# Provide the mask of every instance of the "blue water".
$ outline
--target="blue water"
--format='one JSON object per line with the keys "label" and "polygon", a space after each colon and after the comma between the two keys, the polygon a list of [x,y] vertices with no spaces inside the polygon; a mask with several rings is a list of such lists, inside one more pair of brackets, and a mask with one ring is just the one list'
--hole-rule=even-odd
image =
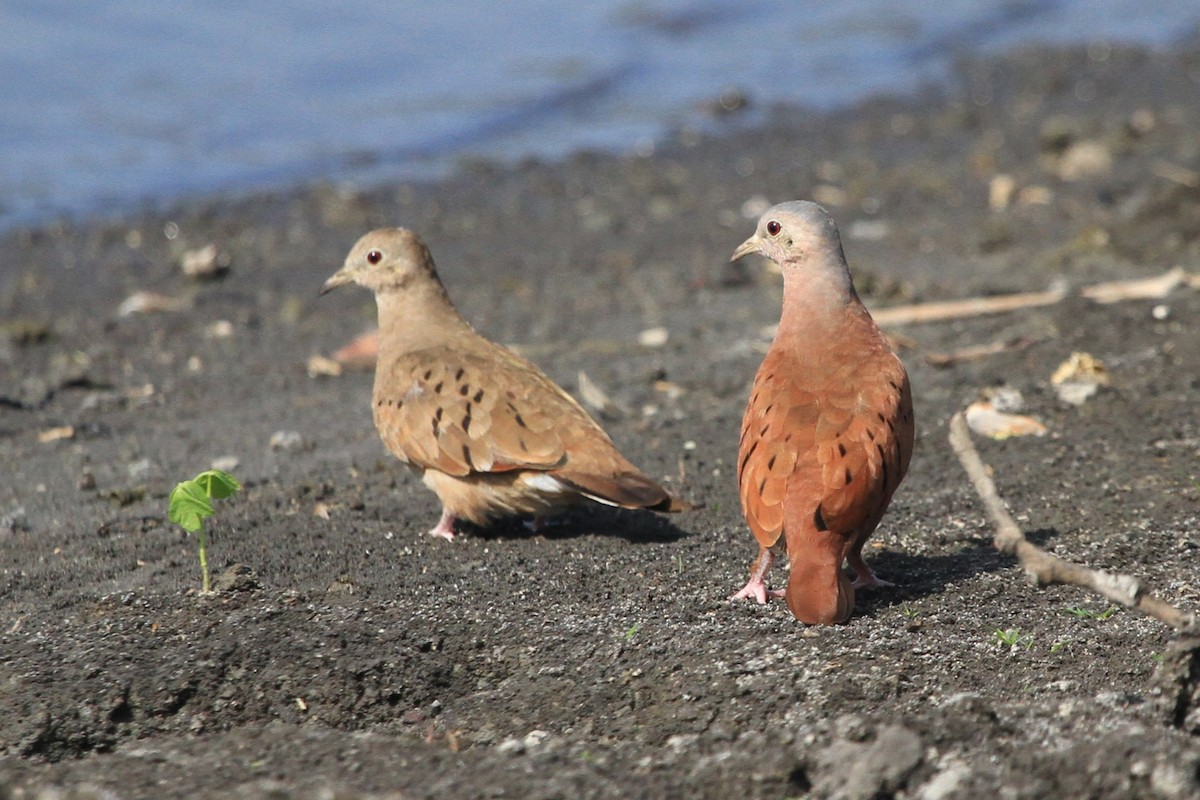
{"label": "blue water", "polygon": [[444,170],[462,157],[559,156],[579,148],[643,149],[670,128],[703,123],[703,106],[729,87],[740,87],[760,106],[779,100],[835,108],[876,92],[902,92],[946,76],[953,60],[964,53],[995,52],[1027,42],[1130,42],[1162,46],[1195,33],[1200,25],[1200,0],[907,0],[842,0],[820,4],[795,0],[595,0],[588,2],[444,0],[440,2],[291,0],[212,0],[203,4],[162,0],[5,0],[0,6],[0,228],[55,215],[106,212],[184,195],[283,186],[315,178],[367,182]]}

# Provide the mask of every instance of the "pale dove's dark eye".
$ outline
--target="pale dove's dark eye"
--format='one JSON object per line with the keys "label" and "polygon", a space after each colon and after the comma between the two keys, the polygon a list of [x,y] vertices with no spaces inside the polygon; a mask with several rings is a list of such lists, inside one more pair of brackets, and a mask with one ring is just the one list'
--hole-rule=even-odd
{"label": "pale dove's dark eye", "polygon": [[775,220],[767,221],[766,230],[770,236],[777,236],[781,231],[782,227],[780,223]]}
{"label": "pale dove's dark eye", "polygon": [[368,252],[366,257],[368,262],[373,265],[379,263],[382,259],[382,253],[377,250],[372,250]]}

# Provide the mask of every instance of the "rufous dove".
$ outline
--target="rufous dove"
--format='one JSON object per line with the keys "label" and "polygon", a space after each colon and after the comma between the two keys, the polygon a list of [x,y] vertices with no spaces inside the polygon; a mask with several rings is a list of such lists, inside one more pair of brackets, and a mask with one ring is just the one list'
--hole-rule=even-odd
{"label": "rufous dove", "polygon": [[373,230],[355,243],[342,268],[323,285],[321,294],[351,282],[375,291],[379,324],[378,353],[372,402],[375,426],[389,451],[412,469],[439,498],[443,507],[441,518],[430,534],[452,539],[456,519],[482,525],[502,515],[534,515],[535,521],[585,498],[613,506],[675,512],[687,507],[620,455],[610,438],[576,401],[527,360],[479,335],[452,305],[425,244],[410,230],[398,228]]}
{"label": "rufous dove", "polygon": [[[758,221],[756,232],[733,252],[732,261],[757,252],[781,266],[784,283],[781,318],[776,335],[756,375],[743,419],[738,460],[738,478],[743,513],[760,547],[747,584],[732,597],[768,602],[766,598],[783,596],[795,617],[808,624],[833,624],[846,620],[854,607],[855,589],[890,584],[879,579],[861,557],[863,546],[877,526],[909,467],[914,435],[911,389],[905,368],[859,298],[852,283],[835,222],[820,205],[795,200],[772,207]],[[790,569],[786,592],[768,591],[765,580],[782,534]],[[852,585],[842,570],[846,560],[857,577]]]}

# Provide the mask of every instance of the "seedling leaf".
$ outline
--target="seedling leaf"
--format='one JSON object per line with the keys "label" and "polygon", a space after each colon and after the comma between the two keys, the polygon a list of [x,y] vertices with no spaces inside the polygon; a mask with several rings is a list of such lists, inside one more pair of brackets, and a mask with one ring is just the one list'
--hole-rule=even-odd
{"label": "seedling leaf", "polygon": [[202,486],[208,497],[215,499],[224,499],[232,495],[241,489],[241,484],[231,475],[220,470],[211,469],[199,474],[194,480]]}
{"label": "seedling leaf", "polygon": [[172,491],[169,500],[169,520],[183,527],[188,533],[195,533],[202,528],[203,520],[214,513],[210,500],[204,488],[195,480],[180,482]]}

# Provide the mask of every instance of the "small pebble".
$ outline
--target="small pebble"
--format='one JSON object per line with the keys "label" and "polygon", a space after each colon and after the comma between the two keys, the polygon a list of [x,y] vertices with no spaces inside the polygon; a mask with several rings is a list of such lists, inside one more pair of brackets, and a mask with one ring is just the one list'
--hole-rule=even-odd
{"label": "small pebble", "polygon": [[269,440],[269,447],[274,450],[294,450],[303,447],[305,442],[302,436],[298,431],[290,430],[280,430],[273,433]]}
{"label": "small pebble", "polygon": [[231,472],[237,468],[240,463],[238,457],[231,455],[225,455],[214,459],[211,463],[211,468],[226,472]]}
{"label": "small pebble", "polygon": [[666,344],[669,338],[669,331],[664,327],[656,327],[641,331],[638,336],[638,343],[645,347],[660,347]]}

